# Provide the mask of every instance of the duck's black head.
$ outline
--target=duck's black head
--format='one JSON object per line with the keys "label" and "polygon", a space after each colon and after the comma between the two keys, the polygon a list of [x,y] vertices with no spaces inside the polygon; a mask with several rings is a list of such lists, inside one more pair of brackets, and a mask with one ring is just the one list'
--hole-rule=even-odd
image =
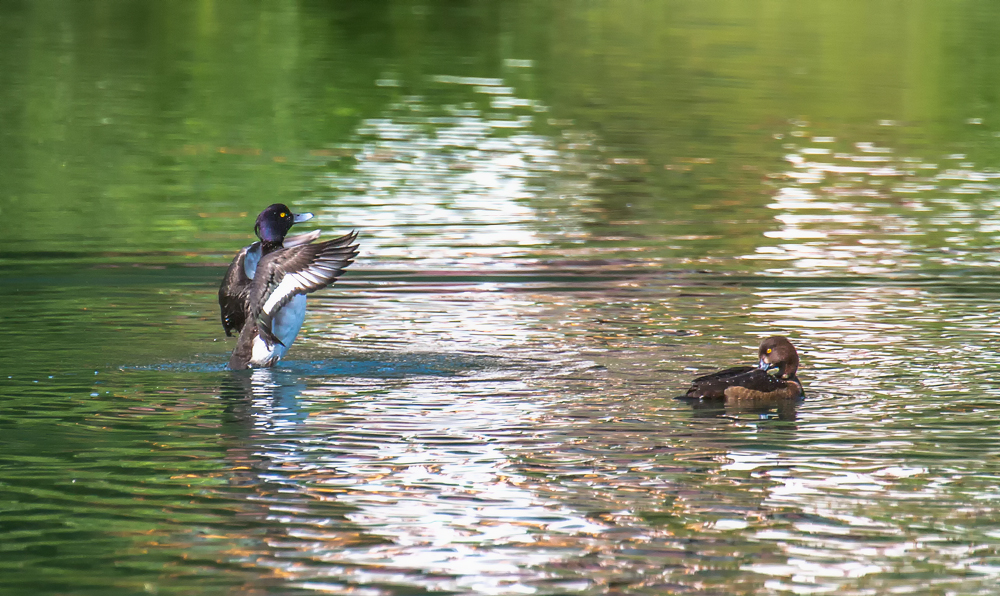
{"label": "duck's black head", "polygon": [[781,377],[787,379],[795,377],[799,363],[799,358],[794,347],[786,337],[780,336],[772,336],[763,341],[759,349],[759,368],[764,371],[777,368]]}
{"label": "duck's black head", "polygon": [[293,214],[285,204],[272,204],[261,212],[256,219],[255,233],[262,242],[280,245],[293,224],[306,221],[312,218],[312,213]]}

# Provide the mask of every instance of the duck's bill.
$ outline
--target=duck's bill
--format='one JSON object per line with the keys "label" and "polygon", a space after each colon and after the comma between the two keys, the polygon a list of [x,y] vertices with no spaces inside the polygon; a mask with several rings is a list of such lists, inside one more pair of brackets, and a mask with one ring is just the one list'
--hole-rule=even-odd
{"label": "duck's bill", "polygon": [[301,223],[309,220],[313,218],[313,214],[307,212],[305,213],[293,214],[293,223]]}
{"label": "duck's bill", "polygon": [[777,365],[768,363],[763,357],[759,361],[758,369],[765,371],[767,371],[773,368],[777,368]]}

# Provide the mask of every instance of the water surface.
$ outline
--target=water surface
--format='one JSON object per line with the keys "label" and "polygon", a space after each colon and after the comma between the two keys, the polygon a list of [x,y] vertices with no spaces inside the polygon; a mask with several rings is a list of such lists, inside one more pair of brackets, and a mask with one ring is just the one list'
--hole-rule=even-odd
{"label": "water surface", "polygon": [[[230,593],[493,594],[991,594],[1000,574],[1000,442],[997,438],[997,212],[1000,207],[1000,116],[992,82],[999,13],[990,3],[841,5],[763,2],[373,4],[344,8],[309,2],[255,4],[100,2],[90,5],[12,3],[0,8],[0,180],[0,295],[5,348],[0,367],[0,592],[45,594]],[[363,252],[336,286],[310,297],[310,315],[287,360],[272,370],[232,373],[222,368],[232,347],[218,320],[216,289],[229,257],[251,238],[253,216],[274,200],[311,212],[326,236],[359,229]],[[698,374],[752,359],[761,337],[788,334],[799,348],[808,398],[796,406],[769,410],[699,407],[672,399]]]}

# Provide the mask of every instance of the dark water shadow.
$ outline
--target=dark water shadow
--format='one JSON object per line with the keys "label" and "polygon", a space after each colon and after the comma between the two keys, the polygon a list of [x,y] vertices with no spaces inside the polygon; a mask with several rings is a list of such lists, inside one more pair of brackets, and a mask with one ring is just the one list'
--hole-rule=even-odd
{"label": "dark water shadow", "polygon": [[[277,379],[285,375],[315,377],[333,376],[340,377],[355,377],[377,379],[392,379],[419,376],[432,376],[451,377],[475,371],[498,370],[507,366],[509,358],[485,354],[464,354],[429,352],[365,352],[357,351],[341,357],[317,360],[295,360],[283,361],[271,369]],[[223,362],[204,363],[194,362],[190,363],[170,363],[136,366],[122,366],[119,370],[194,373],[212,373],[229,372],[235,374],[251,375],[252,371],[229,371]]]}
{"label": "dark water shadow", "polygon": [[690,406],[695,418],[727,418],[736,419],[748,415],[756,416],[760,420],[770,420],[793,421],[797,419],[798,409],[804,401],[802,397],[791,399],[767,400],[757,403],[749,403],[722,399],[708,400],[679,396],[674,399]]}

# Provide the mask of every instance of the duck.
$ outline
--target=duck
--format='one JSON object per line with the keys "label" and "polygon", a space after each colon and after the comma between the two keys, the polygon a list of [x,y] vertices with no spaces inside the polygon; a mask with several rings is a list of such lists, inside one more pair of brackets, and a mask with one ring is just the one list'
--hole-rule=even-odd
{"label": "duck", "polygon": [[257,217],[254,230],[258,240],[240,250],[230,264],[219,288],[219,301],[222,324],[227,336],[239,335],[227,367],[233,370],[272,367],[286,354],[301,328],[306,313],[306,295],[333,284],[358,254],[357,230],[330,240],[314,243],[320,236],[319,230],[286,238],[292,226],[312,219],[312,213],[293,213],[285,204],[275,203],[264,209]]}
{"label": "duck", "polygon": [[[694,379],[689,389],[680,399],[725,400],[729,402],[752,403],[763,403],[774,401],[795,399],[804,397],[803,387],[797,376],[799,358],[795,348],[787,337],[779,336],[772,336],[763,340],[758,351],[758,365],[733,367]],[[771,374],[767,371],[776,370],[778,374]]]}

